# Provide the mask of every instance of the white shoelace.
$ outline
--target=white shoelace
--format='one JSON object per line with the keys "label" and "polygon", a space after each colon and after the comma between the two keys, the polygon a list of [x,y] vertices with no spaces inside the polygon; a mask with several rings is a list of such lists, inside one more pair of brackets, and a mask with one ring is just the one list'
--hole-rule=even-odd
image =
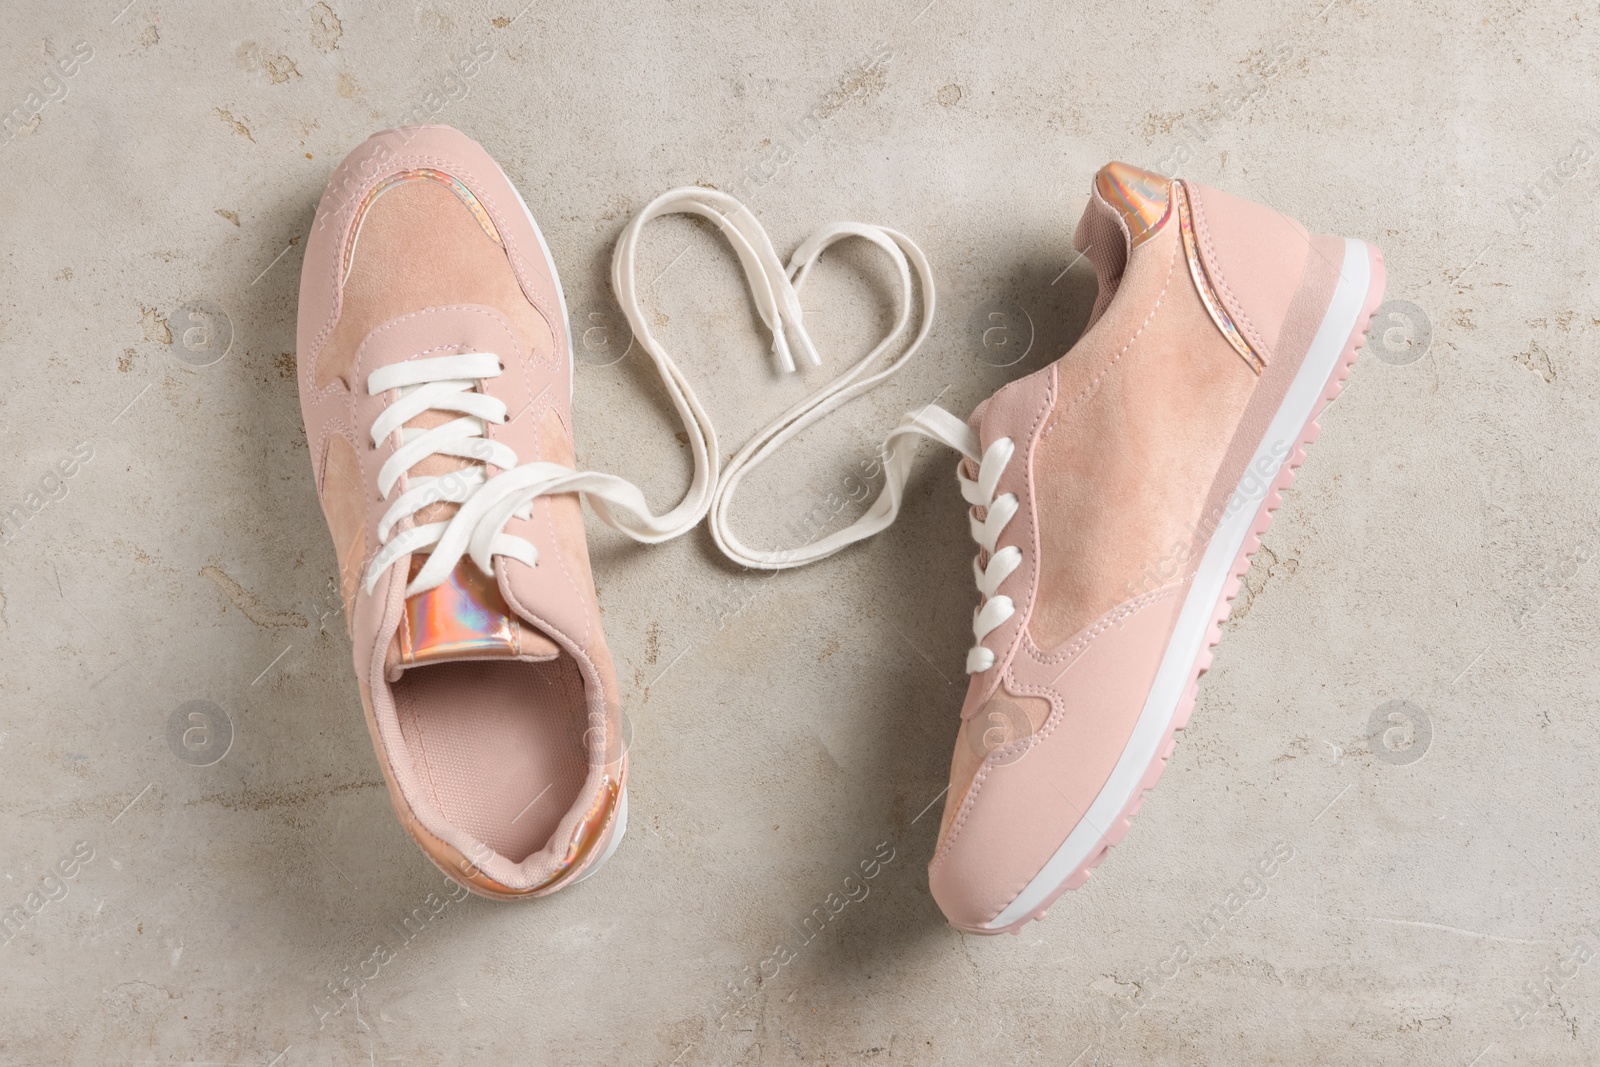
{"label": "white shoelace", "polygon": [[[969,519],[972,536],[983,551],[973,561],[974,577],[983,600],[974,614],[973,629],[976,644],[969,650],[966,665],[967,674],[988,670],[995,662],[994,653],[983,643],[988,634],[1012,616],[1015,610],[1012,597],[997,594],[997,588],[1021,563],[1021,551],[1015,545],[996,551],[996,544],[1000,534],[1018,511],[1019,502],[1015,494],[994,495],[999,479],[1014,453],[1014,445],[1010,438],[1000,438],[991,443],[978,463],[978,479],[968,479],[959,466],[957,473],[963,497],[970,503]],[[975,513],[979,507],[985,510],[982,522]],[[985,554],[989,557],[985,566],[982,561]]]}
{"label": "white shoelace", "polygon": [[[899,512],[918,436],[938,440],[980,465],[977,482],[961,477],[963,496],[988,516],[982,524],[973,519],[973,535],[990,558],[986,567],[973,566],[984,601],[973,618],[977,644],[968,655],[968,672],[986,669],[995,660],[981,640],[1014,612],[1011,600],[993,592],[1021,559],[1015,547],[994,552],[995,540],[1017,509],[1015,496],[992,497],[1012,450],[1010,441],[995,442],[979,460],[977,434],[961,419],[932,404],[906,416],[886,438],[883,452],[884,488],[868,510],[848,526],[800,548],[764,552],[745,546],[731,529],[732,497],[741,480],[804,429],[891,376],[918,350],[930,331],[936,303],[931,268],[918,245],[896,230],[861,223],[837,223],[816,232],[796,250],[785,270],[760,222],[735,198],[719,191],[687,186],[661,195],[635,217],[618,240],[611,271],[614,290],[639,346],[652,358],[688,435],[695,471],[683,499],[663,516],[653,515],[641,490],[623,478],[544,462],[521,463],[512,448],[484,436],[488,426],[508,421],[504,403],[478,390],[479,383],[503,373],[498,355],[468,353],[417,360],[378,369],[367,378],[370,396],[396,389],[399,395],[373,423],[374,446],[398,431],[401,443],[379,472],[379,489],[386,500],[407,471],[430,456],[441,455],[472,461],[468,467],[437,477],[409,477],[379,524],[381,548],[368,567],[365,582],[368,593],[397,558],[427,549],[429,558],[406,589],[407,596],[438,586],[465,555],[488,575],[495,555],[503,555],[535,567],[538,553],[529,541],[503,532],[511,516],[526,517],[534,497],[579,492],[604,522],[640,542],[657,543],[684,534],[710,513],[713,538],[724,555],[747,568],[777,570],[809,565],[890,526]],[[848,237],[865,238],[890,256],[902,286],[895,327],[865,357],[754,435],[722,469],[714,425],[687,380],[651,330],[639,301],[636,262],[640,232],[655,217],[682,213],[698,215],[714,222],[735,248],[781,369],[796,370],[791,341],[814,367],[822,363],[804,322],[798,293],[823,250]],[[900,354],[869,375],[866,371],[903,336],[911,320],[915,272],[922,304],[918,331]],[[438,501],[460,505],[448,520],[400,527],[421,510]],[[450,422],[426,430],[403,425],[429,410],[456,414]]]}
{"label": "white shoelace", "polygon": [[[429,558],[405,590],[408,597],[442,584],[465,554],[486,574],[492,574],[492,556],[505,555],[535,567],[538,553],[529,541],[502,532],[512,515],[527,518],[531,501],[539,495],[581,492],[605,521],[632,534],[634,530],[620,524],[605,505],[609,502],[653,521],[642,493],[627,480],[595,472],[581,472],[550,462],[521,463],[511,447],[483,436],[488,424],[508,422],[504,403],[475,389],[479,381],[501,375],[500,357],[491,353],[463,353],[400,363],[372,371],[367,382],[370,396],[395,388],[401,395],[375,419],[371,432],[375,446],[398,429],[402,443],[379,470],[379,489],[386,500],[401,477],[413,466],[436,454],[477,461],[475,465],[440,476],[407,478],[407,487],[392,503],[377,529],[383,547],[369,564],[364,585],[369,595],[384,571],[400,556],[430,548]],[[390,537],[396,526],[437,501],[461,505],[448,521],[413,525]],[[461,417],[430,429],[405,428],[403,424],[428,410],[460,413]],[[492,478],[486,475],[485,463],[501,468]]]}

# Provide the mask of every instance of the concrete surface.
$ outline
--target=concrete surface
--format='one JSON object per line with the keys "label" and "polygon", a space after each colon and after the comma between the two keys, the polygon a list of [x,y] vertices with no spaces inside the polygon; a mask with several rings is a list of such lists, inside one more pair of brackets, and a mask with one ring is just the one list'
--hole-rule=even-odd
{"label": "concrete surface", "polygon": [[[0,904],[28,917],[0,948],[0,1062],[7,1064],[1073,1064],[1576,1064],[1600,1061],[1600,844],[1593,829],[1597,737],[1596,396],[1597,42],[1593,4],[1217,3],[1138,8],[1115,20],[1095,5],[927,0],[791,5],[484,3],[13,2],[5,16],[0,201],[0,507],[30,514],[0,553]],[[642,481],[662,508],[687,484],[688,464],[646,363],[626,350],[606,281],[612,242],[632,211],[677,183],[741,187],[783,251],[837,217],[892,224],[922,241],[942,280],[937,331],[917,363],[752,479],[739,518],[752,543],[778,545],[794,518],[836,492],[902,410],[935,397],[958,411],[1066,349],[1086,318],[1094,280],[1068,246],[1094,168],[1111,158],[1170,167],[1385,248],[1392,302],[1265,543],[1168,773],[1100,872],[1017,938],[964,938],[945,926],[925,887],[975,595],[951,458],[926,445],[908,509],[894,531],[825,564],[769,579],[723,565],[705,532],[650,550],[591,525],[601,595],[633,726],[632,829],[609,868],[578,889],[523,906],[443,902],[444,882],[392,819],[359,711],[291,378],[300,245],[330,167],[370,132],[415,116],[460,126],[498,155],[549,236],[585,340],[576,391],[582,461]],[[646,235],[652,311],[720,424],[725,452],[823,377],[777,380],[725,245],[681,218]],[[888,276],[868,249],[831,256],[805,297],[819,335],[841,361],[889,321]]]}

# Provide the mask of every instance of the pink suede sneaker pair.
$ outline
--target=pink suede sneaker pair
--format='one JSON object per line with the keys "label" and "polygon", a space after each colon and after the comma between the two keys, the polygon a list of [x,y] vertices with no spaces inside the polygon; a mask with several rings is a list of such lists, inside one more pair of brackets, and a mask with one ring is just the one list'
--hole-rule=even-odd
{"label": "pink suede sneaker pair", "polygon": [[[512,184],[479,145],[448,127],[409,127],[376,135],[341,163],[324,195],[306,252],[299,311],[299,382],[319,496],[334,538],[362,705],[400,821],[435,863],[473,892],[503,898],[546,894],[587,877],[615,851],[626,827],[627,791],[619,690],[600,624],[578,496],[605,521],[644,542],[678,536],[710,513],[718,546],[745,566],[781,569],[816,561],[889,526],[898,510],[914,448],[886,448],[885,491],[858,521],[810,546],[768,553],[744,547],[728,526],[729,501],[741,477],[791,437],[900,368],[930,331],[935,301],[928,262],[904,234],[854,223],[824,228],[782,266],[753,216],[725,193],[676,189],[645,208],[619,241],[612,279],[641,346],[654,361],[689,435],[696,473],[682,504],[658,518],[625,480],[574,468],[571,341],[559,280],[542,236]],[[960,480],[980,547],[970,682],[930,882],[952,924],[977,933],[1016,929],[1089,874],[1165,764],[1251,553],[1354,357],[1382,291],[1382,257],[1360,241],[1313,236],[1293,220],[1214,190],[1112,164],[1099,173],[1075,243],[1096,265],[1101,291],[1087,332],[1066,356],[982,403],[967,424],[935,407],[908,416],[889,440],[929,436],[961,450]],[[853,368],[756,435],[723,471],[711,422],[639,312],[632,269],[639,228],[651,218],[680,210],[711,219],[736,245],[781,367],[795,368],[788,337],[811,363],[820,362],[802,322],[798,290],[821,251],[843,237],[866,237],[894,260],[906,292],[894,331]],[[908,328],[920,285],[921,326],[899,357],[866,374]]]}

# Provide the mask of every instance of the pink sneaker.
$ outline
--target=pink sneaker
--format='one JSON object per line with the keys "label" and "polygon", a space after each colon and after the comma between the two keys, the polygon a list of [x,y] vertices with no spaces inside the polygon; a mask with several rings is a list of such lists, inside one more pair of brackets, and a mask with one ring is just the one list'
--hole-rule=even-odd
{"label": "pink sneaker", "polygon": [[972,413],[962,480],[981,550],[976,575],[985,600],[975,616],[969,687],[929,883],[951,924],[974,933],[1015,932],[1067,889],[1079,886],[1123,832],[1174,748],[1249,560],[1317,430],[1316,415],[1340,390],[1383,291],[1382,255],[1359,240],[1312,235],[1291,218],[1206,187],[1113,163],[1099,171],[1074,243],[1096,266],[1100,292],[1085,334],[1065,357],[1001,390]]}
{"label": "pink sneaker", "polygon": [[[743,545],[728,520],[739,481],[805,428],[897,371],[928,337],[935,305],[931,269],[917,245],[895,230],[855,223],[825,225],[782,264],[756,217],[727,193],[694,187],[671,190],[648,204],[624,231],[613,258],[612,282],[639,346],[651,360],[683,425],[695,471],[680,503],[656,516],[640,488],[615,475],[576,470],[570,417],[571,341],[557,273],[536,225],[510,182],[480,146],[446,126],[395,129],[369,139],[337,168],[319,208],[303,267],[298,336],[301,397],[320,498],[334,537],[356,670],[370,731],[400,820],[433,861],[471,890],[496,898],[541,895],[586,877],[616,849],[626,823],[626,766],[617,688],[590,573],[578,496],[588,499],[598,518],[637,541],[656,543],[683,535],[709,514],[717,546],[744,566],[784,570],[821,559],[888,526],[898,509],[914,448],[886,454],[887,489],[857,522],[804,547],[763,550]],[[689,213],[713,222],[734,244],[781,370],[822,361],[805,327],[799,291],[819,255],[841,239],[864,238],[888,255],[904,287],[895,326],[865,357],[759,432],[724,465],[712,420],[647,322],[639,297],[637,251],[640,232],[654,217]],[[894,431],[964,444],[969,430],[942,411]],[[912,310],[920,287],[922,309],[914,335]]]}
{"label": "pink sneaker", "polygon": [[409,127],[375,135],[343,161],[322,198],[305,254],[299,305],[298,370],[307,437],[321,502],[333,535],[362,703],[394,807],[408,832],[447,874],[478,894],[503,898],[541,895],[583,879],[610,856],[624,835],[627,801],[618,686],[601,627],[577,494],[572,492],[571,341],[559,280],[541,234],[514,187],[480,145],[447,127]]}

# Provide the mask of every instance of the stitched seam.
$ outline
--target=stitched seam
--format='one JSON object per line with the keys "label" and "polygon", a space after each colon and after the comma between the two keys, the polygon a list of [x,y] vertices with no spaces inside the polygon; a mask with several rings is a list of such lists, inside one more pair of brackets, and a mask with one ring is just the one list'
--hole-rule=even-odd
{"label": "stitched seam", "polygon": [[1034,648],[1038,654],[1030,658],[1043,666],[1055,665],[1079,653],[1086,648],[1101,634],[1155,601],[1173,595],[1173,588],[1152,591],[1119,605],[1100,617],[1090,628],[1071,640],[1056,652],[1046,655],[1035,643]]}
{"label": "stitched seam", "polygon": [[[942,864],[952,849],[972,809],[993,765],[991,761],[1004,749],[988,755],[976,774],[963,799],[961,808],[944,842],[930,867],[930,874]],[[1007,666],[1005,681],[1010,684],[1014,696],[1043,696],[1051,701],[1053,711],[1039,732],[1030,736],[1030,744],[1039,744],[1048,738],[1064,719],[1064,708],[1049,687],[1026,686],[1018,684],[1014,674]],[[1140,606],[1139,611],[1158,600],[1176,595],[1182,588],[1178,587],[1149,595],[1149,602]]]}
{"label": "stitched seam", "polygon": [[[1010,679],[1018,696],[1031,695],[1043,696],[1050,700],[1053,710],[1051,715],[1035,736],[1041,741],[1051,735],[1064,719],[1065,710],[1059,699],[1053,697],[1054,685],[1025,685],[1019,682],[1013,674]],[[1183,591],[1183,587],[1174,587],[1151,596],[1148,602],[1142,605],[1138,609],[1117,618],[1119,623],[1160,601],[1173,598]]]}
{"label": "stitched seam", "polygon": [[[367,344],[380,333],[393,329],[414,318],[445,312],[463,312],[487,317],[506,332],[511,341],[513,355],[523,358],[514,327],[500,309],[484,305],[462,304],[449,304],[430,307],[407,313],[379,324],[363,338],[358,348],[351,376],[358,380],[347,387],[338,378],[325,389],[312,389],[314,399],[320,400],[335,392],[356,394]],[[447,345],[414,353],[405,359],[411,359],[428,351],[435,351]]]}
{"label": "stitched seam", "polygon": [[[412,729],[416,737],[414,762],[421,764],[421,776],[427,787],[433,807],[442,813],[437,783],[434,779],[432,766],[428,756],[424,732],[415,709],[411,707],[406,714],[410,718]],[[397,704],[397,725],[401,720]],[[401,733],[403,738],[405,734],[403,727]],[[408,753],[412,746],[407,745]]]}
{"label": "stitched seam", "polygon": [[320,499],[323,494],[326,481],[327,451],[330,439],[335,436],[344,437],[355,448],[359,462],[361,446],[353,430],[340,421],[333,419],[328,422],[316,439],[316,447],[313,454],[317,457],[315,470],[316,484]]}
{"label": "stitched seam", "polygon": [[[512,342],[514,352],[520,355],[515,335],[506,318],[495,309],[477,305],[448,305],[411,312],[386,322],[373,329],[362,342],[358,349],[352,373],[359,379],[365,377],[362,373],[368,347],[380,334],[395,329],[409,320],[442,312],[462,312],[486,317],[506,331]],[[450,345],[440,345],[423,351],[436,351],[441,348],[462,347],[460,343]],[[411,359],[423,353],[419,351],[406,359]],[[354,396],[356,391],[353,387],[349,392]]]}
{"label": "stitched seam", "polygon": [[[349,442],[357,458],[362,484],[355,487],[362,495],[361,551],[359,559],[350,562],[357,570],[357,581],[349,602],[344,604],[347,629],[353,632],[355,599],[361,592],[361,578],[364,572],[369,542],[369,519],[364,487],[365,471],[362,459],[363,449],[352,430],[337,421],[330,423],[317,438],[317,454],[320,458],[316,470],[317,490],[326,521],[328,517],[325,490],[329,443],[334,436],[341,437]],[[336,565],[339,570],[336,576],[342,603],[346,563],[338,558],[340,546],[335,538]],[[330,537],[334,533],[329,522]]]}
{"label": "stitched seam", "polygon": [[1214,286],[1204,262],[1205,256],[1189,204],[1190,199],[1184,185],[1178,184],[1174,195],[1179,207],[1180,230],[1183,240],[1185,258],[1193,286],[1202,306],[1224,337],[1257,376],[1264,372],[1266,361],[1235,322],[1226,302]]}
{"label": "stitched seam", "polygon": [[1141,325],[1118,352],[1105,363],[1095,377],[1076,395],[1054,414],[1051,423],[1042,436],[1047,436],[1082,399],[1097,389],[1101,381],[1129,350],[1156,316],[1170,287],[1176,260],[1176,245],[1169,257],[1168,271],[1154,305]]}
{"label": "stitched seam", "polygon": [[[1162,600],[1170,599],[1184,591],[1185,586],[1175,586],[1151,596],[1147,603],[1143,604],[1137,609],[1118,616],[1114,621],[1119,625],[1140,611]],[[1017,695],[1039,695],[1049,697],[1054,690],[1054,683],[1039,685],[1024,685],[1013,675],[1010,680],[1013,684]],[[1059,723],[1057,714],[1054,712],[1036,735],[1040,740],[1052,733]],[[1051,703],[1059,712],[1064,713],[1057,700],[1052,699]],[[1100,629],[1097,637],[1114,627],[1108,625]],[[1043,665],[1049,661],[1036,660]]]}
{"label": "stitched seam", "polygon": [[[545,616],[532,610],[521,600],[513,586],[508,582],[502,586],[502,592],[510,605],[527,618],[534,621],[546,635],[560,643],[563,636],[573,647],[565,650],[570,654],[586,663],[597,676],[600,674],[598,667],[583,645],[566,635]],[[584,643],[588,641],[588,611],[584,611],[585,632]],[[585,680],[585,696],[587,701],[587,680]],[[602,697],[605,690],[602,684]]]}
{"label": "stitched seam", "polygon": [[[338,252],[333,256],[328,281],[334,292],[334,300],[328,318],[313,340],[311,348],[311,381],[314,387],[317,364],[324,345],[336,326],[342,307],[342,275],[348,250],[345,246],[358,209],[374,187],[397,173],[416,168],[418,164],[431,164],[465,184],[484,205],[502,238],[502,245],[525,299],[539,311],[550,327],[554,343],[553,354],[559,358],[565,332],[556,328],[557,320],[550,306],[533,294],[524,258],[517,243],[507,232],[506,219],[496,200],[473,170],[456,160],[428,154],[394,156],[388,168],[375,172],[352,193],[337,211],[342,223],[337,230]],[[510,181],[496,165],[497,171],[509,187]]]}

